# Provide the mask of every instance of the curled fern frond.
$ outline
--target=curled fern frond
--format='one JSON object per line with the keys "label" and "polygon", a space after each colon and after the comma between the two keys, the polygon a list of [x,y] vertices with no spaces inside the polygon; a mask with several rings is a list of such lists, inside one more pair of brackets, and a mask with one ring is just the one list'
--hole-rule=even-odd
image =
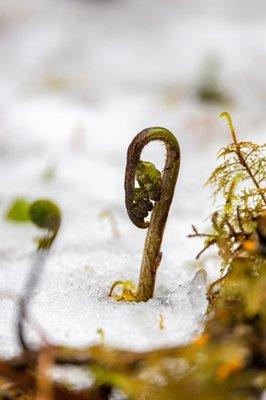
{"label": "curled fern frond", "polygon": [[19,305],[17,320],[17,330],[18,340],[22,348],[26,351],[30,351],[25,335],[25,321],[27,318],[28,306],[32,298],[33,292],[38,283],[48,255],[51,247],[58,233],[61,222],[61,212],[59,207],[52,201],[45,199],[41,199],[32,203],[29,209],[29,219],[38,227],[44,230],[46,232],[42,237],[38,238],[38,245],[36,254],[26,283],[24,295],[21,297]]}
{"label": "curled fern frond", "polygon": [[[166,129],[161,127],[153,127],[144,130],[137,134],[129,146],[127,154],[127,162],[125,176],[125,202],[129,218],[136,227],[144,229],[148,227],[144,248],[139,279],[139,284],[136,292],[123,281],[123,292],[119,299],[122,300],[148,301],[153,295],[155,285],[156,275],[158,269],[162,258],[161,246],[166,223],[174,192],[179,171],[180,161],[180,151],[178,142],[174,135]],[[164,168],[162,173],[150,162],[140,160],[141,153],[145,146],[154,141],[160,141],[165,145],[166,151],[166,159]],[[149,220],[145,219],[150,215]]]}
{"label": "curled fern frond", "polygon": [[48,232],[45,236],[38,239],[38,250],[48,250],[51,246],[58,232],[61,222],[61,213],[59,208],[54,202],[44,199],[33,202],[29,210],[30,220],[37,226],[47,231]]}

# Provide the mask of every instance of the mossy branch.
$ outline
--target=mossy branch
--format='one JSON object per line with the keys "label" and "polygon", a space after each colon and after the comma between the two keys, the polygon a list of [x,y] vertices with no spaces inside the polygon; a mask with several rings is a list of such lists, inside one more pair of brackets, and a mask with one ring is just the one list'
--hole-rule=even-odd
{"label": "mossy branch", "polygon": [[219,249],[219,254],[223,260],[223,270],[228,267],[233,258],[237,257],[245,251],[247,246],[251,246],[250,239],[255,250],[262,253],[260,240],[258,240],[256,232],[257,223],[266,211],[266,190],[265,186],[266,178],[266,144],[259,145],[251,142],[239,142],[236,134],[230,114],[228,112],[224,112],[219,115],[227,119],[233,142],[218,152],[218,159],[222,159],[222,163],[214,170],[207,182],[208,185],[212,186],[215,198],[218,194],[222,194],[224,198],[224,203],[212,215],[212,223],[213,231],[207,234],[199,233],[194,227],[193,232],[189,237],[205,237],[205,242],[203,250],[198,254],[197,258],[208,248],[213,245],[217,245]]}
{"label": "mossy branch", "polygon": [[[265,191],[261,187],[259,182],[256,177],[257,174],[254,171],[254,166],[253,164],[253,168],[248,163],[246,155],[242,152],[241,147],[241,143],[239,143],[236,134],[230,114],[228,112],[224,112],[220,114],[220,117],[223,117],[227,119],[230,130],[235,146],[235,152],[238,158],[239,162],[244,168],[247,172],[249,176],[259,193],[265,205],[266,205],[266,198]],[[261,163],[260,165],[259,163],[259,170],[262,166]]]}
{"label": "mossy branch", "polygon": [[[125,177],[125,203],[129,217],[134,224],[140,228],[148,228],[148,230],[145,242],[138,288],[136,298],[137,301],[146,301],[153,297],[157,268],[158,270],[162,255],[160,251],[163,235],[167,219],[174,192],[180,164],[180,152],[179,145],[175,137],[171,132],[164,128],[156,127],[143,130],[134,138],[128,149],[126,170]],[[162,141],[165,145],[167,154],[164,168],[162,176],[155,168],[153,164],[140,161],[140,156],[143,148],[152,141]],[[145,220],[151,210],[151,215],[150,222]],[[135,182],[136,178],[139,184],[140,188],[135,188]]]}

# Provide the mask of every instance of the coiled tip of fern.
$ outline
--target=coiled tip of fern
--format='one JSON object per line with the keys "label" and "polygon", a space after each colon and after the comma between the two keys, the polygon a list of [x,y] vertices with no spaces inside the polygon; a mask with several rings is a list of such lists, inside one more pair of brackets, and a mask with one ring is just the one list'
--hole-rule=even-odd
{"label": "coiled tip of fern", "polygon": [[60,227],[61,221],[61,213],[59,208],[56,204],[49,200],[43,200],[38,200],[31,204],[29,211],[29,215],[32,222],[37,226],[48,231],[48,235],[38,239],[38,250],[48,250],[51,246],[57,234]]}
{"label": "coiled tip of fern", "polygon": [[31,221],[36,225],[41,228],[46,229],[53,232],[57,232],[60,226],[61,222],[61,213],[59,207],[53,202],[49,200],[38,200],[31,204],[29,212]]}

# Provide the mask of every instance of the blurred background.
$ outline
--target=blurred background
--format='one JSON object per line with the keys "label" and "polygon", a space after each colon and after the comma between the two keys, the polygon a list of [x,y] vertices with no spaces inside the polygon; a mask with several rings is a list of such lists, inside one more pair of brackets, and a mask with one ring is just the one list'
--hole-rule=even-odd
{"label": "blurred background", "polygon": [[[226,122],[217,117],[224,110],[231,111],[240,140],[265,141],[266,121],[265,107],[266,101],[266,2],[258,0],[196,0],[0,0],[0,210],[1,214],[0,233],[0,286],[21,289],[29,263],[29,256],[34,248],[34,229],[31,225],[12,224],[4,218],[10,204],[17,196],[32,199],[47,197],[59,202],[63,212],[64,222],[57,245],[57,257],[50,268],[50,299],[58,289],[51,284],[58,273],[62,286],[62,296],[76,289],[84,302],[89,291],[87,278],[94,274],[103,294],[115,279],[137,279],[145,232],[134,227],[128,219],[125,211],[123,185],[126,150],[135,134],[148,126],[165,126],[177,136],[181,146],[182,160],[180,175],[165,237],[163,263],[158,275],[158,289],[160,294],[166,293],[193,276],[193,271],[186,266],[194,257],[203,244],[186,238],[192,223],[206,226],[213,206],[209,191],[202,187],[216,163],[216,154],[220,147],[228,144],[230,137]],[[164,148],[157,144],[146,149],[142,158],[155,162],[162,169],[164,161]],[[119,231],[120,241],[115,241],[106,215],[112,216]],[[11,334],[2,332],[1,343],[8,347]],[[10,311],[7,304],[0,317],[6,322]],[[79,287],[71,271],[79,267]],[[61,297],[57,297],[58,309],[62,313]],[[72,305],[67,304],[65,309],[66,315]]]}

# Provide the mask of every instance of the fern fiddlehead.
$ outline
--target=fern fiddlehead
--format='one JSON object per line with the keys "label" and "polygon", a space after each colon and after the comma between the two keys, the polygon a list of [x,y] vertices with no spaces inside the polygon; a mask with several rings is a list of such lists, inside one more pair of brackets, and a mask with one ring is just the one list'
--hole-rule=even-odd
{"label": "fern fiddlehead", "polygon": [[219,249],[219,254],[223,260],[222,271],[228,268],[233,258],[238,257],[245,252],[265,253],[265,235],[263,230],[265,226],[266,198],[266,190],[265,186],[266,178],[266,144],[258,144],[248,141],[239,141],[235,130],[231,116],[228,112],[224,112],[219,115],[226,119],[228,124],[232,139],[232,143],[221,149],[218,154],[218,159],[222,161],[214,170],[206,183],[213,188],[213,194],[214,198],[221,194],[224,198],[224,202],[212,215],[212,225],[213,229],[209,234],[201,233],[193,226],[193,233],[187,237],[205,237],[205,245],[196,258],[199,258],[202,253],[212,245],[217,245]]}
{"label": "fern fiddlehead", "polygon": [[31,204],[29,211],[29,219],[38,227],[45,230],[46,234],[38,239],[38,243],[37,252],[34,259],[25,288],[24,294],[21,298],[19,305],[17,324],[17,329],[18,339],[21,346],[26,352],[29,348],[25,336],[25,320],[27,316],[27,309],[32,297],[32,293],[38,282],[50,249],[57,235],[61,222],[61,214],[60,210],[56,204],[48,200],[38,200]]}
{"label": "fern fiddlehead", "polygon": [[[128,148],[125,178],[125,202],[129,218],[138,228],[148,228],[143,254],[138,288],[136,296],[136,301],[148,301],[153,295],[157,270],[161,260],[162,254],[160,251],[163,235],[178,176],[180,164],[180,152],[179,145],[176,138],[171,132],[164,128],[158,127],[144,129],[135,137]],[[162,175],[155,167],[152,163],[141,161],[140,156],[143,148],[152,141],[160,141],[164,143],[167,154],[164,169]],[[151,217],[149,223],[145,219],[151,211]],[[139,185],[139,188],[134,187],[136,179]]]}

